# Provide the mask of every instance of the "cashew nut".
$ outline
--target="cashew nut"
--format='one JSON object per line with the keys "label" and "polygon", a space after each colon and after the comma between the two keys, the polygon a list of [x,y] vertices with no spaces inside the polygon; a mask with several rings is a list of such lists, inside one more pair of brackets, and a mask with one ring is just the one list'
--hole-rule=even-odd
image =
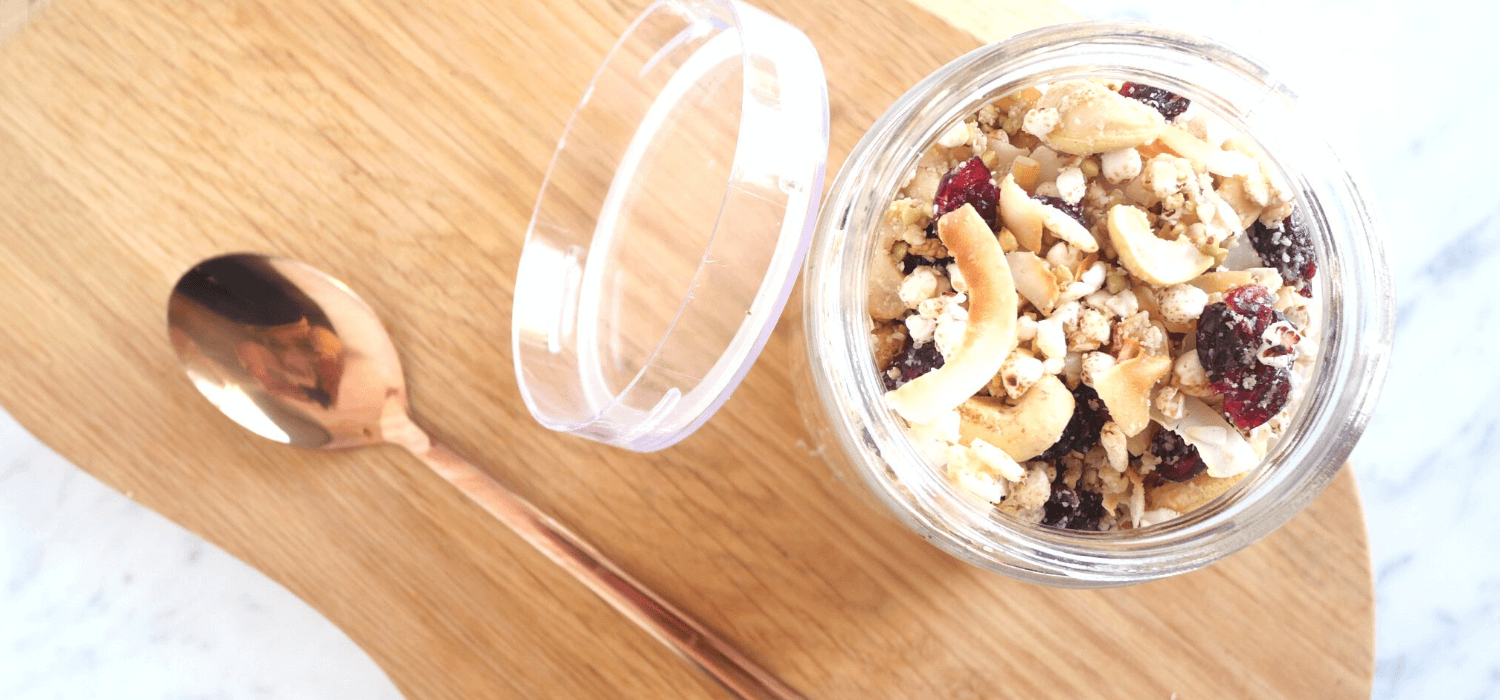
{"label": "cashew nut", "polygon": [[1154,141],[1167,125],[1160,113],[1142,102],[1125,97],[1097,83],[1086,80],[1070,80],[1054,84],[1037,103],[1036,109],[1056,108],[1059,116],[1058,123],[1050,132],[1040,137],[1045,144],[1057,151],[1084,156],[1138,146]]}
{"label": "cashew nut", "polygon": [[980,439],[999,448],[1016,460],[1023,461],[1038,456],[1058,441],[1072,416],[1074,409],[1073,395],[1056,376],[1044,375],[1014,406],[1007,405],[999,398],[979,396],[972,397],[959,406],[960,434],[965,443]]}
{"label": "cashew nut", "polygon": [[1157,237],[1151,228],[1145,212],[1134,205],[1118,204],[1108,211],[1108,227],[1111,239],[1121,262],[1131,273],[1153,285],[1168,286],[1193,280],[1214,265],[1214,258],[1204,254],[1184,235],[1171,242]]}

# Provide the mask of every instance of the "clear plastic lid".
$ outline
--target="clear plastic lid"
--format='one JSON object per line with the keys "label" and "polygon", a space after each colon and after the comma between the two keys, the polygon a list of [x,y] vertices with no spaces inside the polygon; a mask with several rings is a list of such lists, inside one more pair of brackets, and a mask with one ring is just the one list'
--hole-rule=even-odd
{"label": "clear plastic lid", "polygon": [[737,0],[658,0],[633,23],[606,58],[564,132],[539,195],[521,257],[513,315],[513,351],[521,393],[534,418],[549,428],[638,451],[660,450],[688,436],[722,405],[750,368],[782,312],[808,246],[822,190],[828,147],[828,100],[822,65],[809,39],[793,26]]}

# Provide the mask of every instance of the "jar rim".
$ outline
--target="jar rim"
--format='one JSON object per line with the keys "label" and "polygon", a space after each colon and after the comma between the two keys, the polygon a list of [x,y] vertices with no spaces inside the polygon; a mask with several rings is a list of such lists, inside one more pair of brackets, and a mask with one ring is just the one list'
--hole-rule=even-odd
{"label": "jar rim", "polygon": [[[844,453],[879,499],[911,529],[964,561],[1021,579],[1075,588],[1120,585],[1169,576],[1205,566],[1262,538],[1298,514],[1337,474],[1368,421],[1382,384],[1394,332],[1394,289],[1377,216],[1361,182],[1315,125],[1324,121],[1266,68],[1217,42],[1140,23],[1080,22],[1038,29],[972,51],[934,72],[897,100],[857,143],[829,191],[804,270],[806,350],[822,408]],[[1324,304],[1322,355],[1311,373],[1309,390],[1286,433],[1251,474],[1213,502],[1160,525],[1125,532],[1081,533],[1025,524],[963,494],[916,452],[900,420],[886,406],[868,342],[865,280],[879,220],[892,194],[926,149],[945,129],[978,107],[1026,83],[1090,76],[1134,79],[1186,94],[1260,145],[1287,177],[1320,254],[1318,293]]]}

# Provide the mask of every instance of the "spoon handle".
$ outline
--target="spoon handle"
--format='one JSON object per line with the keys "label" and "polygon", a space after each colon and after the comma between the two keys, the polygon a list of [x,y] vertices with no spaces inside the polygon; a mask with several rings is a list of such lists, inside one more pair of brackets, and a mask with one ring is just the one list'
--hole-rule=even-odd
{"label": "spoon handle", "polygon": [[643,586],[576,535],[451,450],[432,442],[426,449],[410,449],[433,470],[596,593],[609,604],[672,649],[710,675],[738,698],[749,700],[802,700],[802,696],[740,653],[726,641]]}

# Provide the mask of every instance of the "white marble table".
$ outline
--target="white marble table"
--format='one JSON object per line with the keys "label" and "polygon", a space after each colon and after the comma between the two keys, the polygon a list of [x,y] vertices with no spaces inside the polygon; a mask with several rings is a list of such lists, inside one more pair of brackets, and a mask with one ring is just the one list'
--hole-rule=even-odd
{"label": "white marble table", "polygon": [[[1361,160],[1387,223],[1400,303],[1397,345],[1379,410],[1354,458],[1367,513],[1378,582],[1376,698],[1500,698],[1500,521],[1490,500],[1500,494],[1500,316],[1483,280],[1500,278],[1500,201],[1490,183],[1500,158],[1493,117],[1500,112],[1500,6],[1457,0],[1372,4],[1347,0],[1173,0],[1158,3],[1069,0],[1092,17],[1143,19],[1221,38],[1299,80],[1300,91],[1347,110],[1345,139]],[[7,700],[191,698],[281,700],[300,698],[399,698],[379,669],[346,637],[305,604],[254,570],[102,485],[49,451],[0,412],[0,697]],[[0,0],[0,31],[12,12],[29,0]]]}

